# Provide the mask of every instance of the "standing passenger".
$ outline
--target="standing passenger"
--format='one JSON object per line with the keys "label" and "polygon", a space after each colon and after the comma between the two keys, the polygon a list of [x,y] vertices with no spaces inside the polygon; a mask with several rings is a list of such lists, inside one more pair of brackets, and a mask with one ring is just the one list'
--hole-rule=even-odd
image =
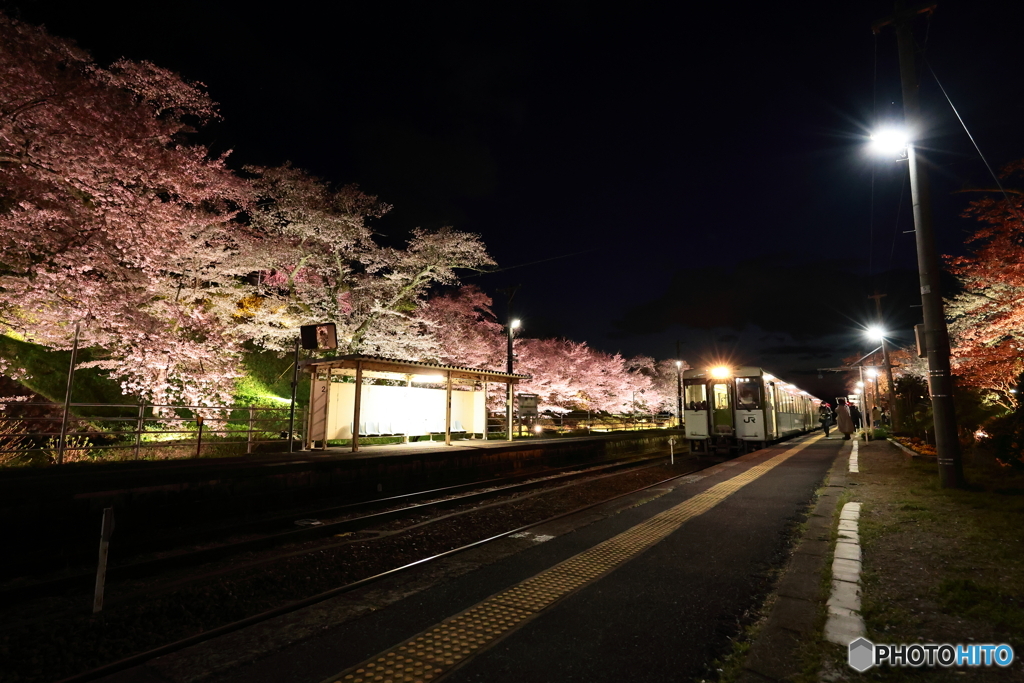
{"label": "standing passenger", "polygon": [[857,405],[851,403],[849,406],[851,417],[853,420],[855,430],[862,428],[862,416],[860,411]]}
{"label": "standing passenger", "polygon": [[881,426],[881,409],[876,404],[871,411],[872,426],[877,428]]}
{"label": "standing passenger", "polygon": [[828,403],[822,402],[819,407],[819,422],[821,422],[825,437],[828,437],[832,414]]}
{"label": "standing passenger", "polygon": [[844,397],[837,398],[838,404],[836,411],[837,427],[844,435],[843,440],[849,440],[854,430],[854,425],[849,406]]}

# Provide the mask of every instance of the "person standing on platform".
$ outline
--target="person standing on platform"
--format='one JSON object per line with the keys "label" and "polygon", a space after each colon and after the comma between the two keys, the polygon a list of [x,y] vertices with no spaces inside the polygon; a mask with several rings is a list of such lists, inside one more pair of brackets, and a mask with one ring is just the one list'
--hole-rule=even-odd
{"label": "person standing on platform", "polygon": [[881,426],[881,409],[876,404],[871,410],[871,414],[872,426],[876,428]]}
{"label": "person standing on platform", "polygon": [[844,434],[843,440],[849,440],[854,430],[854,425],[849,406],[844,397],[837,398],[838,404],[836,411],[836,420],[838,430]]}
{"label": "person standing on platform", "polygon": [[824,436],[827,438],[829,434],[829,428],[832,423],[832,416],[831,409],[828,403],[822,402],[819,407],[819,421],[821,424],[824,432]]}
{"label": "person standing on platform", "polygon": [[862,427],[862,415],[857,405],[851,403],[849,406],[851,416],[854,425],[854,429],[857,430]]}

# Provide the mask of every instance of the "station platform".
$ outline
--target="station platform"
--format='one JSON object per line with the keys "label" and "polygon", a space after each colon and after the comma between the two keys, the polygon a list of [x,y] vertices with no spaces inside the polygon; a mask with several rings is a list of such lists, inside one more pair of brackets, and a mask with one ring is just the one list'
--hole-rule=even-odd
{"label": "station platform", "polygon": [[149,662],[144,666],[109,677],[107,682],[183,681],[306,683],[385,681],[679,681],[709,674],[707,666],[727,649],[745,614],[771,588],[772,568],[785,563],[788,538],[844,444],[816,433],[741,457],[600,507],[384,580],[303,610]]}

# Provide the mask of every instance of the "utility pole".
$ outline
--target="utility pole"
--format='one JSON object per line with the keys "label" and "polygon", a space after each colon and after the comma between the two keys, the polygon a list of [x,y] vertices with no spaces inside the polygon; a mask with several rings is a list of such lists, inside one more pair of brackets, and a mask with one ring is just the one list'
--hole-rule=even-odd
{"label": "utility pole", "polygon": [[[514,352],[513,347],[514,331],[520,321],[512,319],[512,311],[511,306],[513,298],[521,285],[498,290],[507,295],[506,320],[507,344],[507,373],[511,375],[514,371]],[[513,394],[514,388],[513,381],[509,377],[506,386],[506,440],[512,441],[514,398]]]}
{"label": "utility pole", "polygon": [[923,134],[925,123],[920,113],[919,88],[914,59],[915,44],[911,23],[919,14],[931,14],[936,5],[927,3],[907,9],[903,0],[897,0],[893,16],[873,24],[872,31],[877,34],[886,25],[894,25],[898,43],[905,124],[909,141],[907,148],[926,345],[929,371],[929,391],[931,396],[940,485],[944,488],[961,488],[965,487],[954,404],[948,334],[940,286],[940,266],[933,232],[929,183],[927,171],[919,162],[914,140]]}
{"label": "utility pole", "polygon": [[[883,357],[883,363],[886,374],[887,384],[887,398],[889,403],[890,413],[894,433],[900,432],[902,428],[901,416],[898,410],[894,386],[894,382],[887,342],[883,333],[881,336],[881,345]],[[884,330],[883,315],[880,299],[887,295],[877,292],[867,298],[874,299],[876,305],[877,317],[879,326]]]}

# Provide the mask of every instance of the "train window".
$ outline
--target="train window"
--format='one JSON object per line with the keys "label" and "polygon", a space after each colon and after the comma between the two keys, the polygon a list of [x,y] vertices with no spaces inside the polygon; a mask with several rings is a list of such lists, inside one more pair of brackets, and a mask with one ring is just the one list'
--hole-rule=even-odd
{"label": "train window", "polygon": [[713,392],[714,410],[722,410],[729,409],[729,398],[728,385],[724,384],[713,384]]}
{"label": "train window", "polygon": [[691,410],[707,410],[707,388],[703,381],[687,383],[685,387],[684,400],[684,408]]}
{"label": "train window", "polygon": [[761,388],[760,381],[756,378],[736,378],[738,408],[746,410],[760,410],[762,406]]}

